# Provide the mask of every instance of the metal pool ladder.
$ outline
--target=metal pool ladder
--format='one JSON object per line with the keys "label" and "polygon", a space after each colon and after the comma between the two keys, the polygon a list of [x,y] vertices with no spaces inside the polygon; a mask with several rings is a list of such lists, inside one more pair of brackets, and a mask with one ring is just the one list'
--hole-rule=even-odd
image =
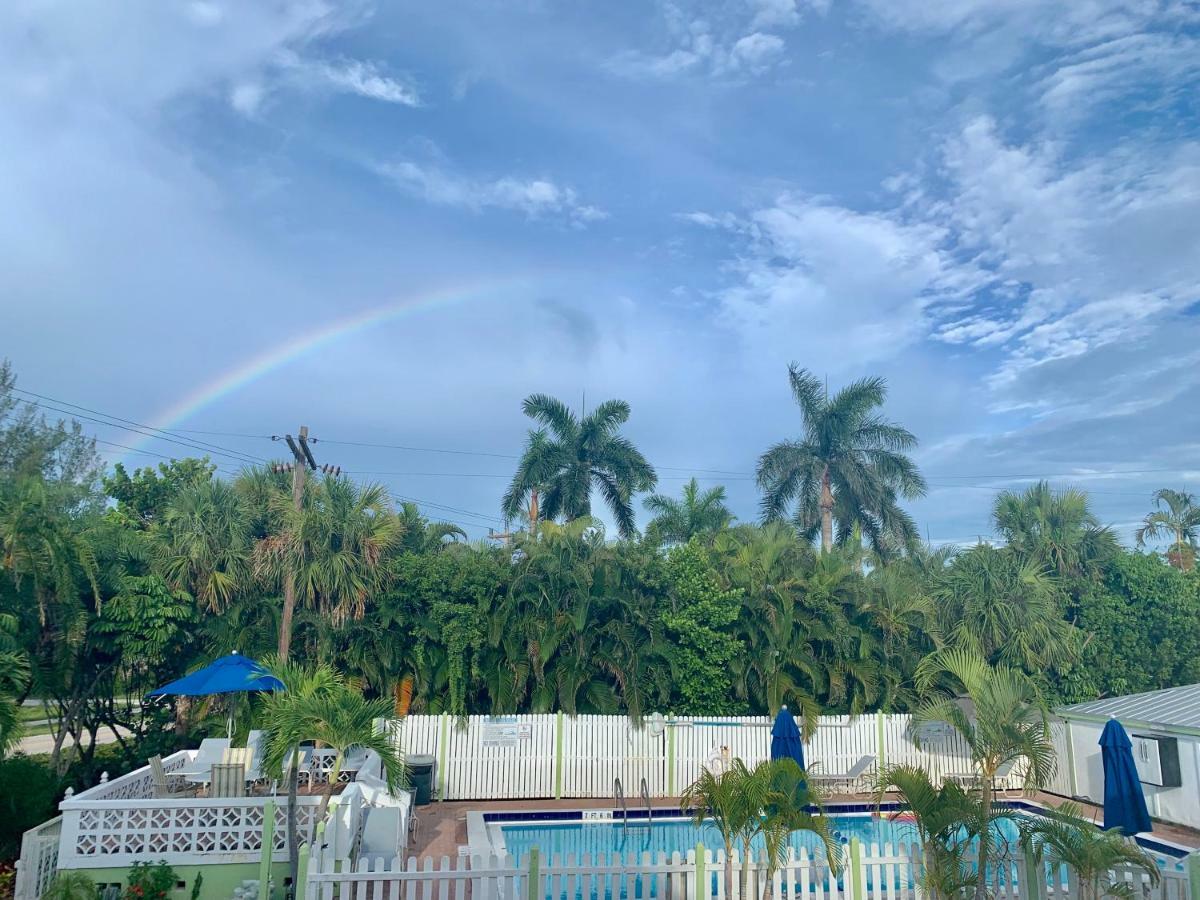
{"label": "metal pool ladder", "polygon": [[640,783],[640,790],[642,798],[645,803],[647,812],[647,826],[652,828],[653,820],[653,813],[648,788],[648,784],[646,778],[642,777]]}
{"label": "metal pool ladder", "polygon": [[627,832],[628,828],[628,810],[625,798],[621,779],[618,777],[614,779],[614,801],[623,813],[623,830]]}

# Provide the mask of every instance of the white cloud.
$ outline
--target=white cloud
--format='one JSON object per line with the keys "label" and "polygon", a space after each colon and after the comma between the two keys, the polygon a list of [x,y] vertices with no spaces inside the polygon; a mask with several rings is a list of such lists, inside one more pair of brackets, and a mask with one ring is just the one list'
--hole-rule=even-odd
{"label": "white cloud", "polygon": [[804,11],[811,10],[822,14],[828,10],[828,0],[744,0],[744,4],[720,4],[694,0],[686,3],[661,3],[660,12],[664,32],[657,51],[629,49],[608,60],[608,70],[624,77],[666,79],[698,74],[714,77],[732,78],[763,74],[786,59],[786,42],[779,32],[794,28],[802,22]]}
{"label": "white cloud", "polygon": [[421,105],[421,96],[409,78],[386,74],[379,64],[355,60],[301,62],[298,68],[318,86],[326,86],[334,90],[384,102],[414,107]]}
{"label": "white cloud", "polygon": [[598,207],[580,202],[575,190],[544,178],[523,179],[509,176],[491,180],[472,179],[434,165],[420,164],[407,159],[376,165],[376,170],[399,188],[435,204],[465,208],[477,211],[487,208],[506,209],[521,212],[531,218],[560,217],[580,226],[606,218],[606,213]]}

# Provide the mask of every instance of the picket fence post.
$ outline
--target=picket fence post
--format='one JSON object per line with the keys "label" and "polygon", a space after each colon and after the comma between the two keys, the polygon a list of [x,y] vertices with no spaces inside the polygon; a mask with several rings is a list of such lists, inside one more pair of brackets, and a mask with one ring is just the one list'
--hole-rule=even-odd
{"label": "picket fence post", "polygon": [[444,711],[441,715],[439,746],[439,757],[437,765],[437,788],[439,801],[446,801],[446,795],[447,773],[446,773],[449,739],[449,716]]}
{"label": "picket fence post", "polygon": [[307,880],[311,853],[310,844],[306,842],[300,846],[298,854],[297,880],[293,894],[295,900],[306,900]]}
{"label": "picket fence post", "polygon": [[263,809],[262,842],[261,856],[259,870],[259,897],[263,900],[270,900],[271,895],[270,884],[270,876],[273,851],[275,820],[275,806],[273,798],[269,798],[266,802]]}
{"label": "picket fence post", "polygon": [[876,715],[877,765],[877,771],[882,772],[885,768],[887,763],[886,758],[885,721],[883,710],[879,710]]}
{"label": "picket fence post", "polygon": [[865,900],[864,884],[862,862],[862,851],[860,839],[852,836],[849,846],[850,852],[850,875],[849,884],[851,891],[851,900]]}
{"label": "picket fence post", "polygon": [[675,781],[676,770],[675,759],[675,724],[673,713],[666,724],[666,755],[667,777],[667,796],[672,797],[676,796]]}
{"label": "picket fence post", "polygon": [[693,896],[697,900],[708,900],[709,891],[708,878],[706,872],[706,848],[702,842],[697,842],[695,849],[695,888]]}
{"label": "picket fence post", "polygon": [[555,734],[554,779],[554,799],[562,799],[562,794],[564,761],[563,757],[564,733],[563,711],[559,710],[556,717]]}
{"label": "picket fence post", "polygon": [[540,867],[539,850],[537,846],[530,847],[528,859],[527,891],[526,894],[527,900],[539,900],[540,887],[539,883],[540,879]]}
{"label": "picket fence post", "polygon": [[1189,879],[1190,895],[1191,900],[1200,900],[1200,850],[1190,854],[1186,859],[1186,867]]}

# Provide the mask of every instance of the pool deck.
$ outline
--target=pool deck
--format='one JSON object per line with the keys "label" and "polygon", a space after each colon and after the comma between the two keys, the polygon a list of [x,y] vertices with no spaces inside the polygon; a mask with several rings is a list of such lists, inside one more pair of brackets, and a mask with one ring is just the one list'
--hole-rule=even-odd
{"label": "pool deck", "polygon": [[[466,822],[467,812],[487,812],[560,810],[613,809],[613,799],[554,799],[437,802],[415,809],[419,827],[409,847],[409,856],[457,858],[461,846],[467,843]],[[1155,821],[1153,832],[1155,836],[1180,845],[1200,849],[1200,831]],[[654,812],[679,813],[679,799],[658,798],[652,801]],[[1047,805],[1056,805],[1067,799],[1056,795],[1039,793],[1028,799]],[[1102,815],[1100,807],[1076,800],[1083,809],[1084,815],[1098,822]],[[855,802],[861,803],[869,799],[863,795],[842,795],[829,798],[830,803]],[[1013,792],[1007,799],[1022,799],[1023,795]]]}

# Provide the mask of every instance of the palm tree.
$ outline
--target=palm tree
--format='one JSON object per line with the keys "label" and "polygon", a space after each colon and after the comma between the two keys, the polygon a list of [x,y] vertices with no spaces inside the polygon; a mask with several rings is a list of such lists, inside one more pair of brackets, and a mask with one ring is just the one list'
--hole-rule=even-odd
{"label": "palm tree", "polygon": [[[716,829],[724,845],[724,897],[733,897],[733,854],[735,843],[745,833],[752,811],[744,767],[735,766],[721,773],[714,773],[702,766],[698,778],[685,789],[680,800],[681,809],[692,816],[693,823],[698,827],[710,825]],[[743,858],[743,873],[747,869]]]}
{"label": "palm tree", "polygon": [[[811,786],[802,769],[791,758],[763,761],[748,773],[747,783],[759,786],[742,789],[751,797],[762,797],[761,814],[750,816],[747,829],[755,836],[761,836],[764,844],[766,869],[761,900],[769,900],[772,894],[775,875],[784,862],[791,834],[797,831],[806,831],[816,835],[822,842],[831,870],[837,875],[841,869],[841,851],[827,816],[822,814],[822,798]],[[744,865],[743,874],[749,874]]]}
{"label": "palm tree", "polygon": [[728,527],[735,517],[725,505],[725,487],[718,486],[702,491],[697,480],[693,477],[683,488],[682,498],[678,500],[662,494],[653,494],[644,501],[645,508],[656,516],[646,528],[647,538],[657,544],[685,543],[694,536],[708,537]]}
{"label": "palm tree", "polygon": [[958,784],[948,781],[937,788],[924,768],[910,765],[893,765],[878,773],[874,790],[874,802],[878,808],[888,792],[897,792],[901,807],[891,818],[907,813],[911,815],[917,831],[922,853],[921,886],[930,900],[950,900],[963,897],[965,890],[975,887],[979,879],[978,870],[973,867],[967,857],[971,842],[980,833],[979,804]]}
{"label": "palm tree", "polygon": [[991,662],[1004,662],[1030,672],[1043,671],[1057,663],[1070,660],[1079,654],[1079,633],[1064,616],[1062,595],[1057,581],[1034,559],[987,545],[978,545],[958,555],[950,566],[935,575],[931,587],[937,607],[941,634],[948,644],[970,648]]}
{"label": "palm tree", "polygon": [[249,516],[240,494],[231,484],[220,480],[195,482],[178,493],[168,505],[155,532],[161,551],[159,567],[163,576],[173,588],[189,591],[209,612],[221,612],[227,608],[237,593],[248,586],[252,578]]}
{"label": "palm tree", "polygon": [[[921,729],[931,723],[945,723],[954,728],[968,745],[978,778],[978,870],[986,873],[992,838],[993,801],[998,773],[1020,762],[1025,762],[1024,780],[1027,791],[1044,786],[1055,771],[1056,759],[1050,736],[1048,709],[1034,681],[1025,673],[1005,665],[992,666],[976,652],[960,647],[945,648],[923,659],[916,672],[916,688],[928,698],[913,713],[910,724],[915,743],[921,746]],[[985,900],[987,891],[985,878],[976,883],[975,900]],[[973,708],[971,715],[955,694],[960,690]],[[948,677],[954,688],[953,692],[935,689]]]}
{"label": "palm tree", "polygon": [[18,698],[29,683],[31,672],[28,655],[21,649],[16,639],[17,617],[7,614],[0,614],[0,760],[18,743],[22,735],[22,728]]}
{"label": "palm tree", "polygon": [[439,550],[449,543],[455,543],[467,540],[467,534],[460,526],[447,522],[431,522],[422,515],[417,504],[407,501],[403,501],[397,513],[397,517],[403,534],[401,546],[404,550],[415,553],[425,553]]}
{"label": "palm tree", "polygon": [[301,508],[296,511],[289,496],[276,495],[273,499],[282,530],[259,541],[255,551],[255,569],[258,575],[279,584],[290,573],[294,579],[297,603],[316,610],[320,617],[336,628],[350,619],[361,619],[365,612],[367,599],[380,589],[386,575],[385,559],[402,538],[402,527],[391,510],[386,490],[378,485],[359,486],[344,478],[330,476],[306,483]]}
{"label": "palm tree", "polygon": [[764,520],[780,518],[795,503],[794,519],[801,531],[812,539],[819,531],[822,551],[827,553],[834,545],[834,522],[836,518],[838,543],[848,541],[856,526],[871,545],[884,553],[894,545],[910,546],[918,542],[915,522],[897,505],[900,497],[911,499],[925,494],[926,483],[906,453],[917,445],[913,433],[882,418],[876,411],[886,399],[886,385],[882,378],[866,378],[848,385],[830,400],[819,378],[793,363],[788,369],[792,392],[803,416],[804,437],[775,444],[758,459],[757,480],[764,493],[762,508]]}
{"label": "palm tree", "polygon": [[1200,533],[1200,507],[1197,503],[1195,494],[1164,488],[1157,491],[1153,498],[1158,509],[1146,515],[1143,525],[1135,532],[1138,547],[1144,546],[1147,538],[1156,539],[1166,535],[1172,536],[1173,540],[1168,557],[1172,565],[1187,572],[1194,566],[1197,538]]}
{"label": "palm tree", "polygon": [[1041,815],[1019,818],[1023,850],[1040,862],[1047,856],[1055,867],[1066,865],[1076,875],[1079,900],[1103,900],[1110,897],[1132,900],[1141,893],[1119,875],[1115,880],[1109,874],[1119,867],[1130,867],[1147,876],[1153,886],[1161,880],[1158,868],[1153,858],[1117,830],[1102,831],[1082,815],[1081,807],[1071,802],[1064,802],[1056,808],[1044,810]]}
{"label": "palm tree", "polygon": [[997,530],[1011,548],[1060,576],[1079,576],[1117,551],[1117,542],[1110,529],[1102,525],[1090,509],[1087,492],[1072,488],[1055,491],[1044,481],[1039,481],[1021,493],[1007,491],[998,495],[994,503],[993,514]]}
{"label": "palm tree", "polygon": [[92,545],[80,523],[72,517],[67,507],[70,499],[52,488],[41,478],[29,477],[5,484],[0,492],[0,572],[6,573],[18,589],[28,579],[38,607],[39,623],[45,628],[53,606],[73,606],[77,603],[80,584],[85,582],[90,588],[98,611],[100,605],[99,568]]}
{"label": "palm tree", "polygon": [[527,498],[531,498],[540,518],[550,520],[561,517],[569,521],[591,515],[591,491],[597,488],[613,516],[622,537],[629,538],[636,532],[632,502],[633,494],[653,488],[656,482],[655,470],[630,441],[618,432],[630,415],[630,407],[625,401],[607,400],[581,419],[559,400],[544,394],[534,394],[524,400],[523,412],[542,426],[531,432],[516,472],[502,502],[503,513],[508,518],[518,517]]}

